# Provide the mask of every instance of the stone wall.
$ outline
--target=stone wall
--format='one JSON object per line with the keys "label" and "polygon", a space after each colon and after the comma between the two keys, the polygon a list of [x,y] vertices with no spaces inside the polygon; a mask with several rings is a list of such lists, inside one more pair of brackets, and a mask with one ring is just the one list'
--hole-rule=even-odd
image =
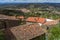
{"label": "stone wall", "polygon": [[4,28],[8,28],[13,27],[20,25],[20,21],[18,20],[0,20],[0,29]]}

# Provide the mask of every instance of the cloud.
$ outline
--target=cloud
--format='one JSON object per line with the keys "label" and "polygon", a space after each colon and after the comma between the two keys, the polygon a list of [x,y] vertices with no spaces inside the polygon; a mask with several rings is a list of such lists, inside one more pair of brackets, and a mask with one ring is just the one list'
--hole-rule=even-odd
{"label": "cloud", "polygon": [[0,2],[59,2],[60,4],[60,0],[0,0]]}

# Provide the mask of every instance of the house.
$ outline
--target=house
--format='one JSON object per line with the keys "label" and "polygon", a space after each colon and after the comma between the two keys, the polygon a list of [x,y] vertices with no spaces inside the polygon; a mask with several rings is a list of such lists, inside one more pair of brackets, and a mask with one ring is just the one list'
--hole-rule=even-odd
{"label": "house", "polygon": [[45,18],[35,17],[28,17],[26,20],[26,22],[32,22],[43,23],[46,21]]}
{"label": "house", "polygon": [[16,18],[22,21],[24,21],[24,16],[17,16]]}
{"label": "house", "polygon": [[[44,38],[46,31],[46,30],[42,28],[39,24],[36,23],[32,24],[26,23],[28,24],[20,25],[18,23],[18,19],[16,19],[16,18],[12,16],[7,16],[4,15],[0,16],[1,19],[2,18],[1,20],[0,18],[0,22],[1,21],[3,20],[3,25],[5,26],[4,30],[5,28],[4,34],[5,32],[6,36],[5,34],[6,40],[31,40],[36,37],[44,35],[43,38]],[[24,18],[22,15],[20,18]],[[3,16],[4,17],[2,17],[2,16]],[[5,18],[6,19],[4,19],[4,18]]]}
{"label": "house", "polygon": [[58,24],[59,22],[58,18],[57,20],[55,20],[47,19],[47,23],[46,21],[43,25],[49,26]]}
{"label": "house", "polygon": [[43,25],[50,26],[51,25],[55,25],[59,23],[59,20],[56,20],[44,18],[36,17],[28,17],[26,20],[26,22],[30,22],[34,23],[32,22],[37,23],[42,26]]}
{"label": "house", "polygon": [[[23,25],[19,25],[17,21],[19,21],[14,17],[9,16],[11,17],[6,16],[8,17],[4,17],[2,18],[7,18],[8,20],[7,22],[5,19],[6,23],[5,27],[6,25],[5,32],[7,40],[34,40],[32,39],[39,37],[37,36],[42,36],[42,35],[44,36],[40,39],[45,38],[46,37],[44,37],[46,32],[47,32],[46,28],[42,28],[46,26],[41,27],[43,26],[41,25],[50,25],[51,24],[52,26],[53,22],[55,24],[56,22],[56,24],[60,21],[56,20],[49,19],[37,17],[29,17],[24,21],[29,22]],[[23,19],[24,17],[23,16],[19,16],[19,18]],[[33,22],[31,25],[30,22]],[[2,17],[2,16],[1,15],[1,17]],[[4,22],[4,24],[5,24],[5,23]],[[44,39],[44,40],[45,40],[46,39]]]}
{"label": "house", "polygon": [[[7,34],[10,40],[12,39],[15,40],[15,39],[18,40],[32,40],[32,39],[37,37],[40,36],[44,35],[41,39],[44,38],[46,32],[46,30],[42,28],[39,24],[35,23],[36,24],[27,24],[14,27],[10,28],[7,28],[6,31],[6,36]],[[12,34],[11,35],[11,33],[12,33]],[[45,40],[46,39],[44,39],[44,40]]]}
{"label": "house", "polygon": [[21,11],[25,13],[27,13],[31,12],[31,11],[25,8],[21,8],[23,9],[18,9]]}
{"label": "house", "polygon": [[35,23],[37,23],[42,26],[43,25],[51,25],[58,24],[58,19],[57,21],[52,19],[43,18],[37,17],[29,17],[25,19],[24,18],[26,17],[22,16],[19,16],[16,18],[21,19],[26,22]]}
{"label": "house", "polygon": [[15,16],[9,16],[1,14],[0,15],[0,29],[2,29],[8,27],[10,28],[11,26],[15,26],[19,25],[19,19],[16,19]]}

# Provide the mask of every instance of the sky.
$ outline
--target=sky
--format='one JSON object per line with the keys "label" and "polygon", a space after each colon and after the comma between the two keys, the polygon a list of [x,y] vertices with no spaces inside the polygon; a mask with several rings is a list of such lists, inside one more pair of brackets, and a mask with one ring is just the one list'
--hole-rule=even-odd
{"label": "sky", "polygon": [[24,3],[41,3],[45,2],[56,3],[60,3],[60,0],[0,0],[0,3],[17,3],[15,2]]}

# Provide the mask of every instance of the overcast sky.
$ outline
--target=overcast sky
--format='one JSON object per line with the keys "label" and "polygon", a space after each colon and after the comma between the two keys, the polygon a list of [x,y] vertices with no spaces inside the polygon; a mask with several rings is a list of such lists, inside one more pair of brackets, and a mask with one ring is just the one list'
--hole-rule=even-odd
{"label": "overcast sky", "polygon": [[60,3],[60,0],[0,0],[0,3],[11,2],[9,3],[14,2],[26,3],[30,2],[31,3],[38,2],[36,3],[40,2],[38,3],[43,2],[49,2],[56,3]]}

